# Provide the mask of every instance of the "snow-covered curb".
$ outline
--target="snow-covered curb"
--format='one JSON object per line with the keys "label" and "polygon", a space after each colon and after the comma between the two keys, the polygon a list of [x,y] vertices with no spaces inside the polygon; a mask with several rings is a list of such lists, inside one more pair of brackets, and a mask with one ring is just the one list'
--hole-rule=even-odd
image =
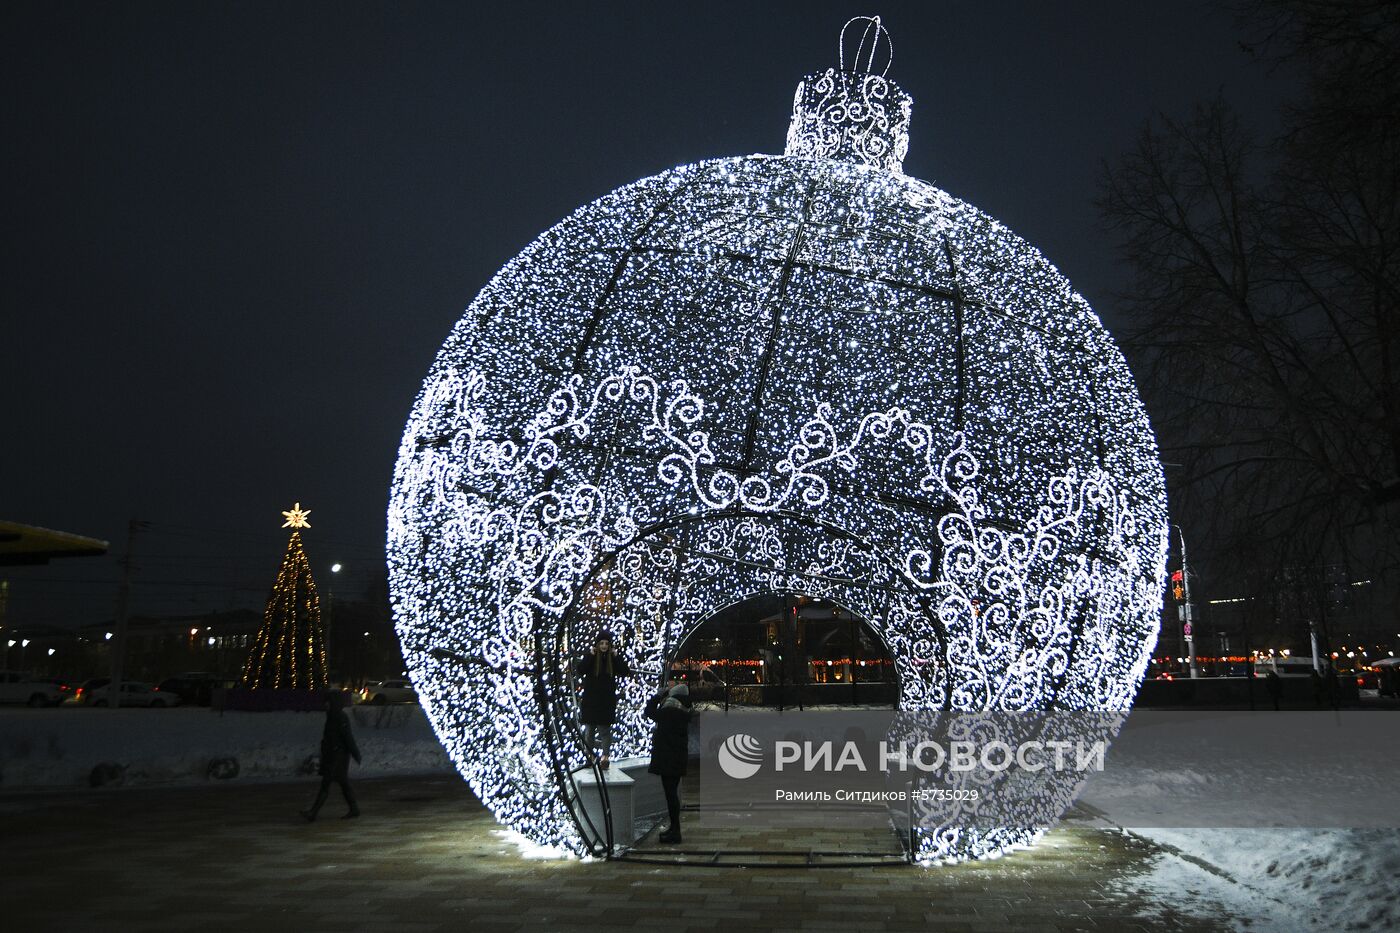
{"label": "snow-covered curb", "polygon": [[[0,789],[77,787],[90,785],[94,767],[115,764],[123,784],[187,784],[211,781],[211,763],[218,761],[212,772],[229,774],[228,760],[237,761],[237,776],[226,780],[293,778],[306,772],[309,758],[318,753],[324,713],[294,712],[216,712],[201,708],[108,710],[63,708],[50,710],[0,710]],[[356,707],[349,712],[364,761],[351,772],[362,777],[451,772],[451,764],[418,706]]]}
{"label": "snow-covered curb", "polygon": [[1148,900],[1209,921],[1233,918],[1235,930],[1292,933],[1339,930],[1392,930],[1400,927],[1400,831],[1373,829],[1221,829],[1137,829],[1124,831],[1152,841],[1162,849],[1148,873],[1120,879],[1120,887]]}

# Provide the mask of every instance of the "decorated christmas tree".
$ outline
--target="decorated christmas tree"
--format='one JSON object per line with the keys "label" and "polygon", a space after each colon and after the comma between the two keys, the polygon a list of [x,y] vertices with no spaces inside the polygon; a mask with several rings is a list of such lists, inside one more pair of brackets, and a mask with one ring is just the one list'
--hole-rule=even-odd
{"label": "decorated christmas tree", "polygon": [[288,545],[264,613],[264,619],[243,670],[243,683],[247,688],[313,690],[327,688],[328,682],[325,641],[316,586],[300,535],[300,529],[311,527],[307,520],[310,510],[302,510],[298,501],[293,509],[282,513],[286,520],[282,527],[292,529]]}

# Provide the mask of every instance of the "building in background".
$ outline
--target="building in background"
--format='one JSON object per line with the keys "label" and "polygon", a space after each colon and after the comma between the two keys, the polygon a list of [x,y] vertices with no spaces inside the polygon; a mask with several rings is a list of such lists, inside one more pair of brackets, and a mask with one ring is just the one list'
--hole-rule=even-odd
{"label": "building in background", "polygon": [[[0,643],[6,668],[27,671],[46,677],[62,676],[61,671],[68,666],[86,667],[88,647],[77,632],[49,625],[14,625],[8,617],[9,582],[0,578]],[[7,521],[0,521],[0,567],[46,565],[54,559],[105,555],[108,550],[108,542],[90,537]]]}

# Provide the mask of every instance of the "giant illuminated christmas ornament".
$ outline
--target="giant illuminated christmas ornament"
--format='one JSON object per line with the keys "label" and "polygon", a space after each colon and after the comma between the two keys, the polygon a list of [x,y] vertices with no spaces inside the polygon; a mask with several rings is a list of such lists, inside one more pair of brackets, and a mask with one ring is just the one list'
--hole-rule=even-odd
{"label": "giant illuminated christmas ornament", "polygon": [[[436,730],[460,771],[499,820],[534,841],[585,853],[601,844],[570,803],[585,758],[569,661],[606,627],[641,677],[626,682],[613,757],[648,753],[649,732],[639,713],[670,653],[711,614],[757,594],[790,593],[830,599],[870,622],[895,661],[903,710],[1114,710],[1130,706],[1156,640],[1166,549],[1164,483],[1151,429],[1124,359],[1088,304],[1038,251],[982,211],[903,173],[912,101],[884,75],[887,40],[876,19],[849,23],[839,67],[805,78],[798,88],[784,155],[723,159],[683,166],[623,187],[578,210],[526,246],[478,295],[443,345],[413,407],[399,453],[388,516],[388,552],[396,623],[408,665]],[[1032,839],[1037,827],[1012,823],[999,829],[918,831],[909,842],[914,859],[980,857]]]}

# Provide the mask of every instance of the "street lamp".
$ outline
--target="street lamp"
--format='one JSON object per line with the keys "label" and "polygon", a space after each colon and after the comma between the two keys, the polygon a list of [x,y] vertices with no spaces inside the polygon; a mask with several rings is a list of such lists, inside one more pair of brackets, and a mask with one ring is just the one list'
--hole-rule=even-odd
{"label": "street lamp", "polygon": [[328,588],[328,597],[326,617],[324,621],[322,637],[327,660],[327,676],[330,677],[330,660],[331,656],[330,639],[333,616],[334,589],[336,577],[342,569],[342,564],[338,562],[333,562],[330,567],[331,576]]}
{"label": "street lamp", "polygon": [[1182,561],[1183,602],[1179,608],[1179,612],[1190,668],[1190,679],[1199,678],[1199,671],[1194,643],[1193,622],[1193,609],[1190,593],[1190,574],[1187,562],[1187,554],[1183,531],[1179,524],[1173,524],[1178,532]]}
{"label": "street lamp", "polygon": [[[1184,534],[1180,525],[1173,523],[1178,533],[1182,558],[1182,571],[1183,598],[1178,610],[1190,663],[1190,676],[1193,680],[1200,676],[1194,648],[1193,625],[1193,609],[1190,598],[1189,581]],[[1182,463],[1162,461],[1164,472],[1168,469],[1179,469],[1183,467]]]}

